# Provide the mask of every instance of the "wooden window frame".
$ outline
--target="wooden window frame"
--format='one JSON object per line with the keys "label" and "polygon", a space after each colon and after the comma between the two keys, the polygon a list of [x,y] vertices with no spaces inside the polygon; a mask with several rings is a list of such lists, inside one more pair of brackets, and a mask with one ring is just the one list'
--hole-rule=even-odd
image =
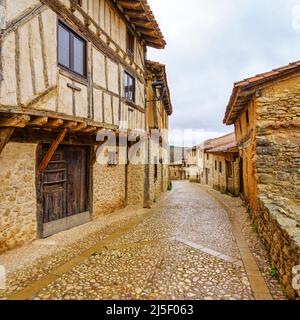
{"label": "wooden window frame", "polygon": [[[82,78],[82,79],[87,80],[87,41],[77,32],[65,23],[62,20],[58,19],[57,28],[57,60],[58,66],[64,70]],[[59,62],[59,27],[61,27],[65,29],[70,35],[69,51],[69,55],[70,67],[66,66]],[[84,44],[83,57],[83,61],[84,65],[83,66],[84,70],[83,74],[80,73],[74,70],[74,38],[76,38]]]}
{"label": "wooden window frame", "polygon": [[[125,100],[131,103],[135,103],[136,101],[136,81],[135,77],[131,75],[128,71],[124,71],[124,96]],[[129,99],[127,95],[126,97],[126,79],[127,77],[131,78],[133,81],[133,86],[132,99]]]}
{"label": "wooden window frame", "polygon": [[134,57],[135,49],[135,37],[133,33],[127,28],[126,41],[126,50],[128,54],[132,57]]}
{"label": "wooden window frame", "polygon": [[248,126],[250,122],[249,119],[250,121],[249,114],[249,110],[247,110],[246,113],[246,122]]}

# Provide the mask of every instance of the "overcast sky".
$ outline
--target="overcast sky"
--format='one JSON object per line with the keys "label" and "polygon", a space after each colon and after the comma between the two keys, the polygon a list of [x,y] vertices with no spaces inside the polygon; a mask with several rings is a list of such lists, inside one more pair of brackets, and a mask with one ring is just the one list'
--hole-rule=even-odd
{"label": "overcast sky", "polygon": [[300,0],[154,0],[148,0],[167,42],[166,50],[149,49],[148,58],[159,61],[166,64],[174,111],[170,119],[171,143],[180,144],[183,130],[190,130],[185,132],[185,145],[197,144],[208,138],[215,137],[233,131],[232,127],[223,126],[222,121],[234,82],[289,63],[300,59]]}

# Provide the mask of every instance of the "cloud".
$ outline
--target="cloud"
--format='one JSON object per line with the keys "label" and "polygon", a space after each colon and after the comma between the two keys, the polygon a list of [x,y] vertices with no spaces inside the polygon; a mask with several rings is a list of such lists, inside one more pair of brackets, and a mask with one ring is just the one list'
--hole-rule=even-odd
{"label": "cloud", "polygon": [[176,0],[148,0],[168,44],[165,50],[148,49],[148,58],[166,63],[174,110],[174,113],[170,119],[171,130],[197,129],[219,135],[234,130],[223,125],[222,121],[234,82],[291,62],[300,59],[300,36],[299,17],[294,15],[300,14],[296,7],[300,5],[300,0],[245,0],[241,1],[233,0],[186,0],[183,5],[182,1]]}

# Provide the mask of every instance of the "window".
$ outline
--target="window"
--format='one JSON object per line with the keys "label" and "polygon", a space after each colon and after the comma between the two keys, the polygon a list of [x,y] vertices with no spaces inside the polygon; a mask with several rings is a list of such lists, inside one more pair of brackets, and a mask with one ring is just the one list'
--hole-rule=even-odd
{"label": "window", "polygon": [[248,125],[249,123],[249,112],[247,109],[246,114],[246,121]]}
{"label": "window", "polygon": [[59,65],[70,70],[71,71],[81,76],[86,77],[86,41],[81,38],[67,27],[61,23],[59,23],[58,28],[58,61]]}
{"label": "window", "polygon": [[207,160],[209,160],[209,154],[207,154]]}
{"label": "window", "polygon": [[215,171],[217,171],[217,160],[215,160]]}
{"label": "window", "polygon": [[134,56],[135,40],[134,36],[131,31],[127,29],[127,52],[132,56]]}
{"label": "window", "polygon": [[132,102],[135,102],[135,80],[129,73],[125,72],[125,85],[124,87],[125,99]]}
{"label": "window", "polygon": [[219,162],[219,170],[221,174],[222,172],[222,162]]}

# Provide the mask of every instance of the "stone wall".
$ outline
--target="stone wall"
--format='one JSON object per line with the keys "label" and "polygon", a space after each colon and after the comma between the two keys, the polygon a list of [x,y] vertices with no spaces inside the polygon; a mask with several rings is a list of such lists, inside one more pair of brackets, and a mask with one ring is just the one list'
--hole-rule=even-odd
{"label": "stone wall", "polygon": [[[226,169],[225,160],[224,156],[211,154],[210,155],[212,158],[212,166],[210,169],[212,173],[213,181],[213,188],[223,193],[226,193]],[[220,170],[220,162],[222,167],[221,173]],[[215,162],[217,162],[217,167],[215,163]]]}
{"label": "stone wall", "polygon": [[235,196],[239,196],[240,192],[240,170],[239,161],[240,159],[238,158],[233,164],[233,181],[235,193],[234,194]]}
{"label": "stone wall", "polygon": [[125,165],[119,165],[113,166],[105,165],[101,165],[96,162],[93,169],[93,218],[97,218],[110,213],[125,206]]}
{"label": "stone wall", "polygon": [[263,239],[269,252],[272,266],[277,268],[279,277],[285,289],[285,291],[289,298],[300,297],[300,290],[294,290],[292,285],[293,277],[292,271],[295,266],[300,265],[300,233],[299,226],[300,220],[291,219],[286,213],[287,213],[288,204],[283,202],[281,204],[275,204],[273,197],[269,198],[265,196],[260,196],[259,204],[260,206],[260,213],[255,220],[258,226],[259,234]]}
{"label": "stone wall", "polygon": [[141,164],[129,164],[128,167],[128,187],[127,192],[128,196],[127,203],[129,205],[137,205],[142,206],[144,202],[144,194],[145,172],[145,165]]}
{"label": "stone wall", "polygon": [[36,145],[27,143],[8,143],[5,147],[0,156],[0,252],[19,246],[32,241],[36,239],[37,229],[36,204],[35,164],[36,160]]}
{"label": "stone wall", "polygon": [[300,137],[300,109],[299,105],[300,97],[300,90],[299,77],[279,82],[264,89],[260,98],[256,98],[256,107],[257,119],[255,145],[256,153],[253,157],[256,170],[256,178],[258,182],[259,211],[253,211],[253,217],[258,226],[259,232],[268,247],[273,266],[277,268],[279,277],[289,297],[299,296],[300,292],[292,289],[292,268],[300,263]]}
{"label": "stone wall", "polygon": [[257,100],[257,158],[258,178],[260,186],[260,191],[264,193],[283,194],[287,198],[295,200],[300,204],[300,108],[299,104],[300,94],[299,78],[285,81],[265,90],[262,97]]}

